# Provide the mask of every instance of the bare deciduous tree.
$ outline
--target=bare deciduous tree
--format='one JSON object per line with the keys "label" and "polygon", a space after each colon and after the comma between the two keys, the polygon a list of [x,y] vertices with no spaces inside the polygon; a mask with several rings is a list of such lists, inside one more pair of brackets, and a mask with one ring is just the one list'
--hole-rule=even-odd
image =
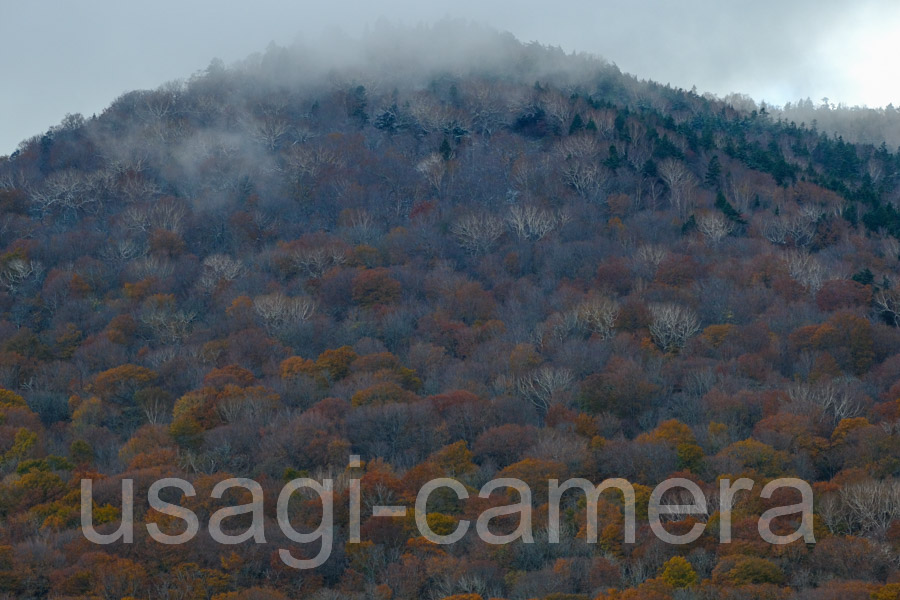
{"label": "bare deciduous tree", "polygon": [[66,209],[74,211],[84,208],[88,205],[97,201],[97,197],[90,193],[90,185],[87,177],[81,172],[70,169],[59,171],[49,174],[39,189],[32,191],[31,200],[34,207],[40,214],[45,215],[56,209]]}
{"label": "bare deciduous tree", "polygon": [[532,336],[533,343],[542,351],[548,348],[550,344],[562,343],[569,335],[578,329],[577,320],[574,311],[570,311],[564,314],[558,313],[553,314],[545,321],[536,325]]}
{"label": "bare deciduous tree", "polygon": [[107,248],[103,252],[102,257],[106,260],[120,265],[142,257],[146,256],[148,250],[147,246],[136,241],[130,238],[123,238],[115,241]]}
{"label": "bare deciduous tree", "polygon": [[129,203],[148,200],[160,194],[160,188],[156,184],[142,176],[131,174],[120,178],[117,187],[117,197],[122,199]]}
{"label": "bare deciduous tree", "polygon": [[416,171],[423,175],[431,186],[435,194],[440,194],[444,178],[447,170],[446,165],[442,157],[436,153],[432,153],[419,162],[416,166]]}
{"label": "bare deciduous tree", "polygon": [[557,223],[557,228],[561,229],[573,220],[574,217],[568,207],[562,207],[557,210],[555,214]]}
{"label": "bare deciduous tree", "polygon": [[433,96],[420,91],[409,98],[407,111],[426,134],[433,131],[447,131],[452,130],[454,126],[459,125],[466,129],[470,129],[469,123],[463,123],[467,116],[464,112],[439,102]]}
{"label": "bare deciduous tree", "polygon": [[44,269],[42,265],[39,261],[20,258],[13,258],[6,263],[0,271],[0,282],[9,292],[14,293],[27,281],[31,279],[39,279],[43,273]]}
{"label": "bare deciduous tree", "polygon": [[790,275],[799,283],[805,287],[812,293],[816,293],[828,279],[828,273],[826,269],[817,259],[807,252],[803,251],[791,251],[785,257]]}
{"label": "bare deciduous tree", "polygon": [[571,159],[565,163],[562,172],[564,182],[571,187],[581,196],[587,198],[593,197],[603,186],[607,179],[607,174],[602,166],[594,162],[576,159]]}
{"label": "bare deciduous tree", "polygon": [[272,410],[272,400],[259,394],[251,392],[232,395],[223,398],[216,406],[218,413],[226,423],[251,422],[257,421]]}
{"label": "bare deciduous tree", "polygon": [[700,328],[698,317],[691,309],[672,303],[662,303],[660,304],[650,304],[649,311],[651,316],[650,333],[655,343],[665,351],[676,351],[682,348],[690,337],[696,334]]}
{"label": "bare deciduous tree", "polygon": [[377,237],[379,233],[378,227],[375,220],[369,212],[363,209],[353,209],[346,212],[346,220],[347,232],[352,243],[357,244],[368,244],[373,242]]}
{"label": "bare deciduous tree", "polygon": [[558,92],[547,92],[542,94],[539,103],[544,112],[555,124],[561,130],[567,130],[573,118],[573,112],[572,103],[569,98]]}
{"label": "bare deciduous tree", "polygon": [[515,205],[510,208],[507,223],[520,240],[538,240],[543,238],[558,225],[559,219],[550,211],[530,205],[523,206]]}
{"label": "bare deciduous tree", "polygon": [[182,202],[173,198],[166,198],[145,206],[131,206],[123,212],[123,219],[126,227],[132,230],[146,232],[156,229],[161,229],[177,233],[181,232],[182,224],[186,214],[186,210]]}
{"label": "bare deciduous tree", "polygon": [[[812,218],[817,211],[807,211],[807,214],[799,214],[789,215],[783,214],[764,217],[762,231],[767,240],[774,244],[784,245],[791,241],[796,246],[803,247],[807,246],[812,242],[816,229],[815,224],[819,217]],[[816,207],[807,207],[811,209]]]}
{"label": "bare deciduous tree", "polygon": [[652,178],[647,182],[646,187],[647,198],[649,199],[649,207],[653,209],[657,209],[660,203],[660,199],[663,193],[663,188],[658,179]]}
{"label": "bare deciduous tree", "polygon": [[844,486],[839,493],[844,524],[849,533],[868,535],[878,538],[882,538],[893,521],[900,519],[900,481],[888,479],[886,480],[872,480],[849,484]]}
{"label": "bare deciduous tree", "polygon": [[764,236],[770,243],[778,245],[783,245],[787,243],[788,239],[788,229],[783,218],[776,216],[769,216],[762,219],[762,231]]}
{"label": "bare deciduous tree", "polygon": [[289,297],[281,293],[256,296],[253,301],[253,307],[269,334],[280,331],[286,327],[301,323],[311,318],[315,310],[315,303],[313,299],[305,297]]}
{"label": "bare deciduous tree", "polygon": [[554,395],[571,387],[574,380],[574,375],[569,369],[544,366],[516,380],[516,388],[519,393],[543,412],[547,411],[554,401]]}
{"label": "bare deciduous tree", "polygon": [[889,319],[895,327],[900,327],[900,291],[894,288],[888,289],[880,289],[875,295],[873,299],[876,310],[883,316]]}
{"label": "bare deciduous tree", "polygon": [[433,591],[430,597],[437,598],[442,598],[457,595],[466,595],[488,597],[497,597],[500,593],[497,582],[491,582],[483,577],[476,574],[468,574],[458,575],[457,574],[444,574],[437,578],[433,585]]}
{"label": "bare deciduous tree", "polygon": [[141,313],[140,320],[143,324],[147,325],[159,341],[166,344],[180,343],[190,332],[196,316],[196,312],[177,310],[172,307],[163,305],[145,306]]}
{"label": "bare deciduous tree", "polygon": [[168,198],[153,203],[149,211],[149,219],[150,223],[153,228],[162,229],[176,233],[181,233],[182,224],[186,214],[186,210],[182,202],[173,198]]}
{"label": "bare deciduous tree", "polygon": [[803,220],[814,230],[814,225],[826,214],[826,210],[822,206],[815,204],[805,204],[799,207],[799,217]]}
{"label": "bare deciduous tree", "polygon": [[281,169],[296,183],[306,179],[314,180],[325,170],[331,167],[343,167],[344,161],[340,154],[330,148],[318,145],[305,144],[293,146],[287,154],[284,165]]}
{"label": "bare deciduous tree", "polygon": [[813,383],[798,383],[791,385],[788,389],[788,394],[797,411],[806,413],[819,411],[825,417],[836,423],[843,419],[855,417],[861,413],[863,407],[856,399],[849,385],[850,380],[840,378],[829,381]]}
{"label": "bare deciduous tree", "polygon": [[453,225],[452,231],[460,245],[469,252],[473,254],[483,254],[489,251],[504,233],[504,222],[499,218],[492,215],[479,215],[471,214],[462,218]]}
{"label": "bare deciduous tree", "polygon": [[178,113],[177,109],[179,96],[183,93],[183,84],[178,81],[171,81],[161,86],[156,90],[144,92],[142,106],[138,107],[137,114],[148,130],[152,132],[160,141],[165,142],[173,139],[181,135],[182,129],[177,118]]}
{"label": "bare deciduous tree", "polygon": [[665,258],[668,253],[667,249],[663,246],[654,244],[643,244],[635,251],[635,259],[651,276],[655,275],[659,265]]}
{"label": "bare deciduous tree", "polygon": [[346,262],[346,253],[343,247],[335,243],[331,243],[320,246],[314,247],[299,248],[291,251],[290,256],[295,267],[306,276],[312,279],[318,279],[327,271]]}
{"label": "bare deciduous tree", "polygon": [[591,298],[579,304],[571,313],[576,327],[593,333],[604,339],[611,337],[620,309],[618,302],[609,298],[600,296]]}
{"label": "bare deciduous tree", "polygon": [[165,396],[157,394],[151,394],[141,398],[139,402],[140,408],[149,424],[154,425],[165,423],[168,419],[171,413],[171,405],[166,400]]}
{"label": "bare deciduous tree", "polygon": [[204,259],[203,264],[203,270],[199,282],[202,287],[206,289],[212,289],[221,281],[229,282],[238,279],[244,272],[244,267],[242,262],[223,254],[213,254]]}
{"label": "bare deciduous tree", "polygon": [[734,230],[734,223],[722,214],[717,212],[708,212],[701,215],[697,218],[697,228],[705,237],[710,245],[714,245],[718,244]]}
{"label": "bare deciduous tree", "polygon": [[690,213],[693,207],[693,191],[696,185],[696,178],[684,162],[676,159],[669,158],[659,163],[658,173],[669,189],[671,203],[678,213],[680,218],[685,219]]}
{"label": "bare deciduous tree", "polygon": [[470,113],[473,127],[481,134],[489,136],[505,122],[510,103],[504,98],[502,92],[495,83],[479,80],[475,80],[463,86],[462,92],[471,106]]}
{"label": "bare deciduous tree", "polygon": [[737,179],[729,177],[728,182],[729,199],[738,211],[745,214],[750,209],[752,201],[755,195],[752,184],[742,179]]}
{"label": "bare deciduous tree", "polygon": [[251,121],[247,125],[250,135],[265,148],[270,151],[276,151],[285,137],[290,131],[291,126],[289,121],[275,113],[269,113],[258,119]]}
{"label": "bare deciduous tree", "polygon": [[594,136],[579,135],[568,137],[558,144],[556,148],[556,153],[562,160],[561,172],[564,183],[572,188],[580,195],[586,198],[592,198],[602,188],[608,177],[608,173],[598,160],[600,149],[599,144]]}
{"label": "bare deciduous tree", "polygon": [[155,256],[145,256],[134,261],[130,266],[130,270],[140,279],[145,279],[151,277],[155,277],[159,279],[164,279],[172,275],[174,271],[174,267],[169,260]]}
{"label": "bare deciduous tree", "polygon": [[881,255],[887,260],[895,264],[900,258],[900,240],[892,237],[886,237],[881,239]]}

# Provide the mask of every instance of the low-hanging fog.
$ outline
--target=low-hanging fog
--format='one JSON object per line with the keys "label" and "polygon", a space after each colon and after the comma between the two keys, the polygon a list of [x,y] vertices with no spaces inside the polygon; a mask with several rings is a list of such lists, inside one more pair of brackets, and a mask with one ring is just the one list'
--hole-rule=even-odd
{"label": "low-hanging fog", "polygon": [[[413,27],[447,18],[471,20],[510,33],[520,39],[600,55],[636,76],[719,95],[738,92],[776,105],[809,97],[819,106],[825,96],[832,103],[883,106],[900,99],[900,81],[892,64],[891,36],[900,26],[900,5],[889,0],[866,0],[855,3],[803,0],[786,3],[771,0],[725,5],[709,0],[578,1],[552,4],[530,0],[490,3],[462,0],[446,6],[407,0],[373,3],[358,1],[318,4],[263,1],[252,4],[203,1],[186,4],[165,0],[141,7],[104,0],[82,2],[0,3],[0,39],[5,40],[3,92],[0,96],[0,155],[13,151],[20,142],[59,122],[66,113],[96,114],[127,89],[152,88],[205,68],[215,56],[229,64],[275,43],[289,46],[299,39],[317,60],[328,62],[352,56],[350,39],[368,35],[368,46],[389,54],[398,25]],[[494,61],[474,39],[448,37],[437,42],[422,35],[423,51],[438,62],[448,55],[482,64]]]}

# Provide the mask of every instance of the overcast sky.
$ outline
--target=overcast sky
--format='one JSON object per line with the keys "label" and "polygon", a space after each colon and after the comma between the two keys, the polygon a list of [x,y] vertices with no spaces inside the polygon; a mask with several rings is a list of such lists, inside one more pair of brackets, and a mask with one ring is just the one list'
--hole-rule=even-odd
{"label": "overcast sky", "polygon": [[229,63],[264,49],[271,41],[286,46],[299,37],[311,43],[337,28],[353,36],[382,17],[399,24],[430,23],[445,17],[464,18],[510,32],[523,41],[532,41],[601,55],[636,76],[721,95],[738,91],[775,104],[807,97],[867,106],[900,105],[900,68],[897,61],[897,35],[900,31],[900,0],[758,0],[738,3],[727,0],[595,0],[490,2],[486,0],[456,0],[446,3],[423,0],[284,1],[262,0],[235,2],[225,0],[126,2],[119,0],[0,0],[0,77],[0,155],[12,152],[20,141],[59,123],[66,113],[99,114],[114,98],[131,89],[153,88],[168,80],[185,78],[206,67],[215,56]]}

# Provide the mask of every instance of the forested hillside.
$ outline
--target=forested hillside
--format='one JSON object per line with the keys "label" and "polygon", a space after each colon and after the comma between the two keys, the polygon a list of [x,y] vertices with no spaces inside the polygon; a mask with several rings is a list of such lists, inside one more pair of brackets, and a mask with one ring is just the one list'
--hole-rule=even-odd
{"label": "forested hillside", "polygon": [[[186,81],[124,94],[96,117],[71,116],[0,160],[0,598],[414,599],[419,598],[675,599],[716,598],[891,599],[900,595],[900,402],[900,157],[885,145],[855,145],[793,122],[623,74],[610,63],[475,30],[465,52],[453,49],[458,31],[440,26],[357,46],[327,60],[308,49],[274,47],[231,68],[216,62]],[[293,570],[278,560],[279,541],[218,546],[202,533],[188,545],[164,546],[147,538],[145,521],[183,530],[183,523],[146,508],[147,486],[163,476],[191,480],[198,495],[180,500],[205,523],[218,507],[239,504],[240,494],[211,499],[212,486],[229,477],[251,477],[264,487],[269,525],[280,487],[300,476],[335,479],[337,535],[330,560],[316,570]],[[347,479],[360,474],[364,505],[412,505],[424,480],[453,476],[474,491],[493,477],[517,477],[534,488],[536,542],[491,546],[472,536],[443,547],[423,539],[410,518],[363,517],[360,544],[347,543]],[[583,495],[564,497],[562,544],[548,543],[546,480],[628,478],[639,492],[637,544],[624,543],[622,495],[603,494],[598,543],[586,543]],[[760,499],[762,485],[784,475],[814,483],[816,544],[769,545],[756,533],[759,514],[792,498]],[[697,482],[709,497],[709,511],[669,525],[676,530],[706,521],[706,534],[688,546],[668,546],[649,533],[646,506],[650,488],[674,473]],[[80,533],[80,479],[94,478],[94,521],[114,527],[120,516],[122,478],[135,480],[135,543],[95,546]],[[478,498],[433,495],[427,522],[442,533],[507,497]],[[741,475],[757,483],[735,499],[734,544],[718,544],[717,479]],[[294,507],[297,520],[314,530],[322,510],[314,496]],[[347,469],[350,454],[361,455],[362,469]]]}

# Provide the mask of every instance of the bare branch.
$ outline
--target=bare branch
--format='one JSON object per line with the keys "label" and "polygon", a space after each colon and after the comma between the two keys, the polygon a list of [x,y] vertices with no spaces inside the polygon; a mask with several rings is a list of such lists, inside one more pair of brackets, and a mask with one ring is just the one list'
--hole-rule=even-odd
{"label": "bare branch", "polygon": [[569,388],[574,381],[574,376],[569,369],[544,366],[516,380],[516,388],[519,393],[543,412],[547,411],[554,401],[554,395]]}
{"label": "bare branch", "polygon": [[734,230],[734,223],[722,214],[717,212],[709,212],[701,215],[697,218],[697,228],[703,234],[710,245],[717,245]]}
{"label": "bare branch", "polygon": [[504,222],[499,218],[492,215],[479,216],[472,213],[462,218],[453,225],[452,230],[458,242],[464,249],[473,254],[484,254],[488,252],[504,233]]}
{"label": "bare branch", "polygon": [[278,332],[287,327],[293,326],[306,321],[312,317],[316,307],[314,299],[304,297],[289,297],[280,293],[258,296],[253,301],[254,309],[263,322],[265,328],[270,334]]}
{"label": "bare branch", "polygon": [[697,333],[700,328],[698,318],[692,310],[673,303],[651,304],[649,308],[651,317],[650,332],[656,344],[666,352],[679,350],[684,346],[688,339]]}

